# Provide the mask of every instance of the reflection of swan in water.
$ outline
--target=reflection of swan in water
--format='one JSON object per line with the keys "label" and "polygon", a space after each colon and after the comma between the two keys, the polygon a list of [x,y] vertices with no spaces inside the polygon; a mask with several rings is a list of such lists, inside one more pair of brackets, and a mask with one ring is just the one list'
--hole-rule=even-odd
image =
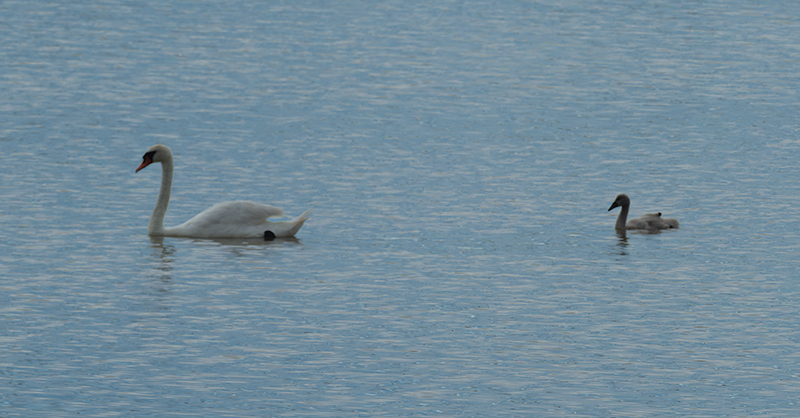
{"label": "reflection of swan in water", "polygon": [[675,229],[679,227],[679,223],[677,219],[671,218],[661,218],[661,212],[646,214],[639,218],[627,220],[630,206],[630,198],[625,194],[619,194],[608,210],[618,207],[622,208],[615,225],[616,230],[652,230]]}
{"label": "reflection of swan in water", "polygon": [[169,202],[173,175],[173,157],[170,149],[163,145],[155,145],[144,154],[142,164],[136,169],[136,173],[154,162],[160,162],[162,166],[162,180],[157,201],[148,225],[148,234],[152,236],[203,238],[258,238],[269,240],[294,236],[308,218],[310,210],[289,221],[271,222],[266,219],[283,215],[283,209],[249,201],[231,201],[215,204],[184,223],[171,228],[164,228],[163,223]]}
{"label": "reflection of swan in water", "polygon": [[282,238],[277,240],[264,239],[259,237],[260,238],[224,238],[202,239],[203,243],[222,247],[239,248],[247,248],[260,246],[283,245],[302,245],[300,240],[295,237]]}
{"label": "reflection of swan in water", "polygon": [[156,271],[154,275],[159,281],[158,286],[158,293],[168,290],[160,286],[172,281],[171,275],[173,268],[172,263],[174,259],[175,251],[175,247],[171,245],[164,245],[164,236],[149,236],[151,242],[153,267]]}

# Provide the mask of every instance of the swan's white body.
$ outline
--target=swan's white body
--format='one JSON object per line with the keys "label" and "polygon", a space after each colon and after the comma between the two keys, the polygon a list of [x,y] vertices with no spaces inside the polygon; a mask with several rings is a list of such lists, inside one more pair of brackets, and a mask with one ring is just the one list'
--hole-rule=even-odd
{"label": "swan's white body", "polygon": [[609,209],[609,211],[617,207],[622,207],[621,211],[616,221],[615,228],[619,230],[652,230],[675,229],[679,228],[679,220],[672,218],[662,218],[660,212],[656,213],[648,213],[639,218],[627,220],[630,206],[630,198],[625,194],[619,194]]}
{"label": "swan's white body", "polygon": [[289,221],[271,222],[266,219],[283,215],[283,210],[273,206],[247,201],[231,201],[215,204],[182,224],[167,229],[163,225],[169,202],[174,168],[171,150],[165,145],[155,145],[145,153],[142,164],[135,170],[137,172],[154,162],[160,162],[162,166],[162,179],[157,201],[148,225],[148,234],[154,236],[204,238],[262,238],[266,239],[290,237],[294,236],[308,218],[310,210]]}

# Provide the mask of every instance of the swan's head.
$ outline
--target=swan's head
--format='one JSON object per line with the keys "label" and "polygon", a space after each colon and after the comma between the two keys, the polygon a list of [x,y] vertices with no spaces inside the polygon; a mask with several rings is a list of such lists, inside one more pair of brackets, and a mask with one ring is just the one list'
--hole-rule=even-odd
{"label": "swan's head", "polygon": [[162,162],[167,161],[172,159],[172,155],[171,151],[167,146],[163,145],[154,145],[144,154],[142,164],[134,171],[137,172],[143,169],[149,165],[156,162]]}
{"label": "swan's head", "polygon": [[630,198],[625,194],[619,194],[608,210],[609,211],[615,208],[620,207],[630,206]]}

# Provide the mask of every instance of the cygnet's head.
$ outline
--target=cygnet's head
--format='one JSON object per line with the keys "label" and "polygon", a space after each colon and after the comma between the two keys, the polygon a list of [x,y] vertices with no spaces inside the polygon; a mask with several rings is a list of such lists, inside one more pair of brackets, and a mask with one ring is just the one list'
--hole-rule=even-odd
{"label": "cygnet's head", "polygon": [[608,210],[609,211],[615,208],[623,206],[629,206],[630,204],[630,198],[625,194],[619,194]]}

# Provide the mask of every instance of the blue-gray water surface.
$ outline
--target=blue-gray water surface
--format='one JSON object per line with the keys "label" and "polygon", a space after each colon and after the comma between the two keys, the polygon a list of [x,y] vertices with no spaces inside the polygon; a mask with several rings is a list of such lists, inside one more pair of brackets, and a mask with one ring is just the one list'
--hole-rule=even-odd
{"label": "blue-gray water surface", "polygon": [[[0,417],[191,417],[432,416],[490,417],[797,416],[800,391],[800,123],[800,3],[771,1],[383,1],[375,2],[94,0],[82,2],[6,0],[0,8]],[[161,177],[157,165],[133,174],[148,146],[169,144],[177,161],[167,225],[176,225],[218,201],[245,199],[281,206],[292,217],[311,207],[314,214],[293,240],[260,241],[151,238],[145,233]],[[611,201],[623,191],[632,197],[632,215],[658,211],[681,220],[681,229],[655,234],[615,234]]]}

